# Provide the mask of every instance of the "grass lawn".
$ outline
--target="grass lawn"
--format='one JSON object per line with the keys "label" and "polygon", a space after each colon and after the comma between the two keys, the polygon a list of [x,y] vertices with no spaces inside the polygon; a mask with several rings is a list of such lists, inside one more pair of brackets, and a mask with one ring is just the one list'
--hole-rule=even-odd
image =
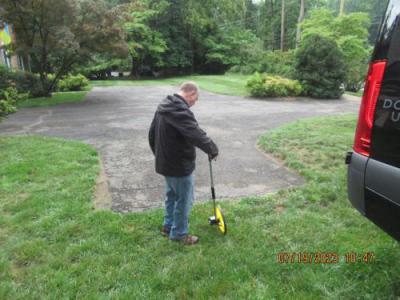
{"label": "grass lawn", "polygon": [[[308,182],[304,187],[283,191],[264,197],[250,197],[222,203],[229,227],[228,235],[224,237],[206,223],[212,203],[195,205],[191,216],[191,231],[200,235],[200,244],[188,248],[160,237],[158,230],[163,214],[161,209],[141,213],[119,214],[107,211],[94,211],[92,203],[93,186],[99,169],[96,151],[89,146],[74,142],[38,137],[0,137],[0,150],[2,157],[0,164],[0,299],[46,298],[123,299],[319,299],[390,299],[400,295],[400,251],[398,243],[357,213],[350,205],[346,197],[344,154],[352,144],[355,122],[355,116],[341,116],[300,121],[267,133],[260,138],[260,146],[280,158],[289,166],[303,175]],[[280,252],[297,253],[338,253],[340,262],[328,264],[306,263],[278,263],[277,256]],[[374,256],[372,262],[345,263],[344,254],[353,252],[361,255],[370,251]]]}
{"label": "grass lawn", "polygon": [[164,79],[146,80],[107,80],[91,81],[91,86],[144,86],[165,84],[170,85],[178,85],[189,80],[194,81],[199,84],[200,88],[211,92],[228,95],[233,95],[246,96],[248,94],[245,88],[246,82],[250,75],[229,74],[231,75],[197,75],[177,77]]}
{"label": "grass lawn", "polygon": [[57,92],[53,93],[52,97],[48,97],[30,98],[24,101],[18,103],[18,108],[29,107],[39,107],[56,105],[66,103],[70,103],[79,102],[83,101],[88,91],[87,89],[86,91],[70,92]]}

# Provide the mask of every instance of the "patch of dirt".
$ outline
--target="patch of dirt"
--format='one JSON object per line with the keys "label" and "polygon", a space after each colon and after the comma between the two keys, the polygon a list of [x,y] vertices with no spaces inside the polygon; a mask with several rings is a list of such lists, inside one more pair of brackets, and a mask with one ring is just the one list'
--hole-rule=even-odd
{"label": "patch of dirt", "polygon": [[274,206],[274,209],[279,213],[283,212],[286,208],[283,204],[278,204]]}
{"label": "patch of dirt", "polygon": [[23,201],[30,197],[31,194],[29,193],[23,192],[18,195],[19,200],[22,200]]}
{"label": "patch of dirt", "polygon": [[112,198],[110,193],[109,190],[107,178],[102,160],[100,156],[99,160],[100,168],[100,172],[96,181],[96,184],[94,196],[94,206],[96,210],[100,210],[104,209],[109,210],[111,209],[112,202]]}

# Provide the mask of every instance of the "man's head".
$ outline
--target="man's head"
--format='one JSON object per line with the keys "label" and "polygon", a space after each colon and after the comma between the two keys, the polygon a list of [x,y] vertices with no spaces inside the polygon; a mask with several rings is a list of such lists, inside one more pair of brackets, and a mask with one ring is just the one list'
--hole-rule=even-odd
{"label": "man's head", "polygon": [[180,86],[180,90],[178,94],[185,99],[185,100],[189,106],[189,107],[193,106],[198,99],[199,94],[199,90],[197,84],[193,82],[189,81],[184,83]]}

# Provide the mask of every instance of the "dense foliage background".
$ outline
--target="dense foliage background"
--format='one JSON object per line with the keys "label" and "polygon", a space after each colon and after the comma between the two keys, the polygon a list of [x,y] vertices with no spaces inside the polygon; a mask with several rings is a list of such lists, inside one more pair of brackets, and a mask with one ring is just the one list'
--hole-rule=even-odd
{"label": "dense foliage background", "polygon": [[[276,59],[270,55],[269,51],[287,52],[300,46],[303,36],[311,32],[331,36],[337,41],[342,51],[348,51],[345,55],[347,66],[351,60],[365,63],[369,56],[370,48],[376,36],[381,18],[386,7],[386,1],[372,0],[265,0],[261,1],[243,0],[207,0],[203,1],[185,0],[164,0],[160,1],[148,0],[118,1],[107,1],[109,7],[126,6],[125,12],[131,17],[123,26],[127,31],[126,40],[129,44],[132,75],[137,77],[141,75],[172,75],[185,73],[220,74],[235,66],[237,70],[246,73],[251,73],[255,71],[269,72],[272,67],[270,61]],[[291,71],[279,66],[276,74],[290,76]],[[352,88],[357,84],[350,77],[348,81]],[[342,3],[343,10],[339,11]]]}
{"label": "dense foliage background", "polygon": [[[281,76],[310,85],[303,79],[311,74],[300,74],[294,66],[299,65],[297,50],[312,45],[305,42],[308,35],[317,35],[334,41],[343,59],[339,73],[343,73],[340,86],[346,90],[358,91],[362,86],[372,48],[387,1],[369,0],[177,0],[29,0],[23,1],[3,0],[0,11],[0,23],[5,22],[13,25],[18,39],[7,49],[28,58],[30,71],[37,74],[40,83],[32,94],[48,96],[58,87],[58,82],[70,73],[76,75],[80,73],[91,79],[105,79],[110,77],[113,71],[136,78],[144,77],[160,77],[190,74],[223,74],[228,71],[232,73],[252,74],[258,72]],[[317,87],[321,90],[327,86],[337,86],[336,82]],[[337,89],[325,94],[340,95]],[[306,86],[305,92],[310,91]]]}

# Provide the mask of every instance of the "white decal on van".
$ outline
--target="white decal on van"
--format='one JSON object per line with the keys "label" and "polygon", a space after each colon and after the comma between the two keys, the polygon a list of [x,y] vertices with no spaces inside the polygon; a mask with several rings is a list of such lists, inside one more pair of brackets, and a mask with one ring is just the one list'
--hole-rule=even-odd
{"label": "white decal on van", "polygon": [[383,108],[386,109],[391,108],[393,103],[394,102],[390,99],[385,99],[384,101]]}
{"label": "white decal on van", "polygon": [[392,109],[394,110],[391,115],[391,120],[394,122],[399,122],[400,120],[400,100],[385,99],[383,104],[383,108],[386,109]]}
{"label": "white decal on van", "polygon": [[393,122],[397,122],[400,121],[400,112],[392,112],[392,116],[391,118]]}

